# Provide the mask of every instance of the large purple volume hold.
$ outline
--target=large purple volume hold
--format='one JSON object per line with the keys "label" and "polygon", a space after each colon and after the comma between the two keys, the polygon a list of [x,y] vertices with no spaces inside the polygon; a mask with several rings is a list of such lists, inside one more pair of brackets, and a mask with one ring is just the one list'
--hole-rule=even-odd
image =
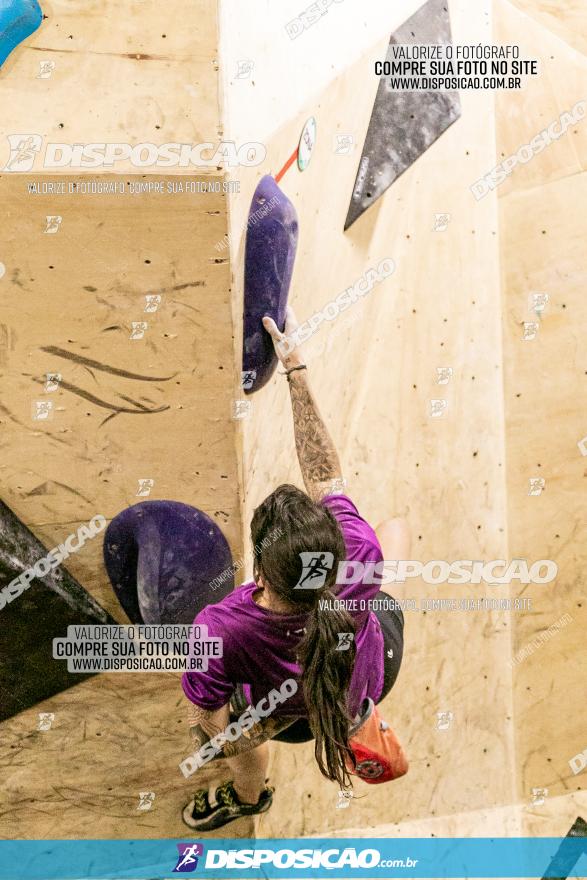
{"label": "large purple volume hold", "polygon": [[284,329],[288,294],[293,270],[298,238],[298,222],[295,208],[270,175],[262,177],[255,191],[249,212],[245,254],[244,319],[243,348],[243,387],[246,393],[252,393],[265,385],[274,372],[277,362],[272,340],[262,325],[262,319],[266,314],[273,318],[280,330]]}
{"label": "large purple volume hold", "polygon": [[123,608],[133,623],[176,623],[191,624],[198,613],[206,606],[217,602],[234,589],[233,563],[229,546],[220,528],[204,512],[180,502],[156,500],[139,503],[121,512],[110,523],[104,537],[104,559],[109,578]]}

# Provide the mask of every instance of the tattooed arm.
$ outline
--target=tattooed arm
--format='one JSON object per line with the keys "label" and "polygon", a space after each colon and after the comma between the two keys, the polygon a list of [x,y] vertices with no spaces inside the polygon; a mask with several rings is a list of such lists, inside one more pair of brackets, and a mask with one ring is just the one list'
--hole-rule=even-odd
{"label": "tattooed arm", "polygon": [[[218,710],[207,710],[197,706],[186,698],[188,705],[188,723],[194,753],[203,748],[203,754],[208,754],[207,761],[238,756],[253,749],[275,736],[279,732],[289,726],[296,719],[283,717],[277,718],[271,716],[264,719],[262,723],[254,723],[247,730],[244,723],[241,735],[233,742],[224,738],[223,734],[230,723],[229,703]],[[218,744],[214,743],[214,737],[219,737]]]}
{"label": "tattooed arm", "polygon": [[297,455],[307,493],[315,501],[332,492],[334,482],[341,479],[341,467],[334,445],[321,417],[309,386],[307,372],[300,370],[288,375],[292,405]]}
{"label": "tattooed arm", "polygon": [[335,481],[342,481],[342,471],[336,450],[329,433],[322,419],[310,388],[306,369],[294,369],[304,364],[296,338],[297,323],[292,310],[288,308],[285,330],[282,334],[272,319],[266,317],[263,321],[264,327],[272,337],[277,355],[286,370],[293,370],[288,376],[292,404],[296,449],[304,483],[308,494],[315,502],[334,490]]}

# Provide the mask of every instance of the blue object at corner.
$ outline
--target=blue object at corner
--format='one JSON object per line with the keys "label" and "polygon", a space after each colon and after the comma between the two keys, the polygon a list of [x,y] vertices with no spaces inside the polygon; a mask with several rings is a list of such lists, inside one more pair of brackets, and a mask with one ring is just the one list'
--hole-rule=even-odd
{"label": "blue object at corner", "polygon": [[43,17],[41,8],[36,0],[0,0],[0,65],[2,65],[13,49],[40,27]]}

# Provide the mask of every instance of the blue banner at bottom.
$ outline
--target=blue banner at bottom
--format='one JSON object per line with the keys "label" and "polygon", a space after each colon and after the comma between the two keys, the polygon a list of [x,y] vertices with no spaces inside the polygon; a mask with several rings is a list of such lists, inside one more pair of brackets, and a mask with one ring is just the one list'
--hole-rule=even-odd
{"label": "blue banner at bottom", "polygon": [[574,878],[587,876],[587,837],[567,838],[422,838],[276,839],[126,840],[0,841],[0,880],[113,880],[118,877],[133,880],[158,880],[183,874],[219,880],[223,878],[365,878],[518,878]]}

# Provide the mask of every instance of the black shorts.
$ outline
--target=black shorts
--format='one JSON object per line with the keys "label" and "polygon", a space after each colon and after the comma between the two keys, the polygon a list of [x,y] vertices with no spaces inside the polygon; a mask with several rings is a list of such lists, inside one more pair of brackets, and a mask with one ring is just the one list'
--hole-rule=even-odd
{"label": "black shorts", "polygon": [[[379,609],[374,612],[381,626],[383,636],[384,668],[384,676],[382,692],[377,702],[381,702],[391,690],[398,676],[403,656],[403,640],[404,618],[401,610]],[[274,740],[290,743],[298,743],[310,741],[314,738],[306,718],[300,718],[287,728],[275,736]],[[392,602],[392,597],[380,591],[374,599]]]}

